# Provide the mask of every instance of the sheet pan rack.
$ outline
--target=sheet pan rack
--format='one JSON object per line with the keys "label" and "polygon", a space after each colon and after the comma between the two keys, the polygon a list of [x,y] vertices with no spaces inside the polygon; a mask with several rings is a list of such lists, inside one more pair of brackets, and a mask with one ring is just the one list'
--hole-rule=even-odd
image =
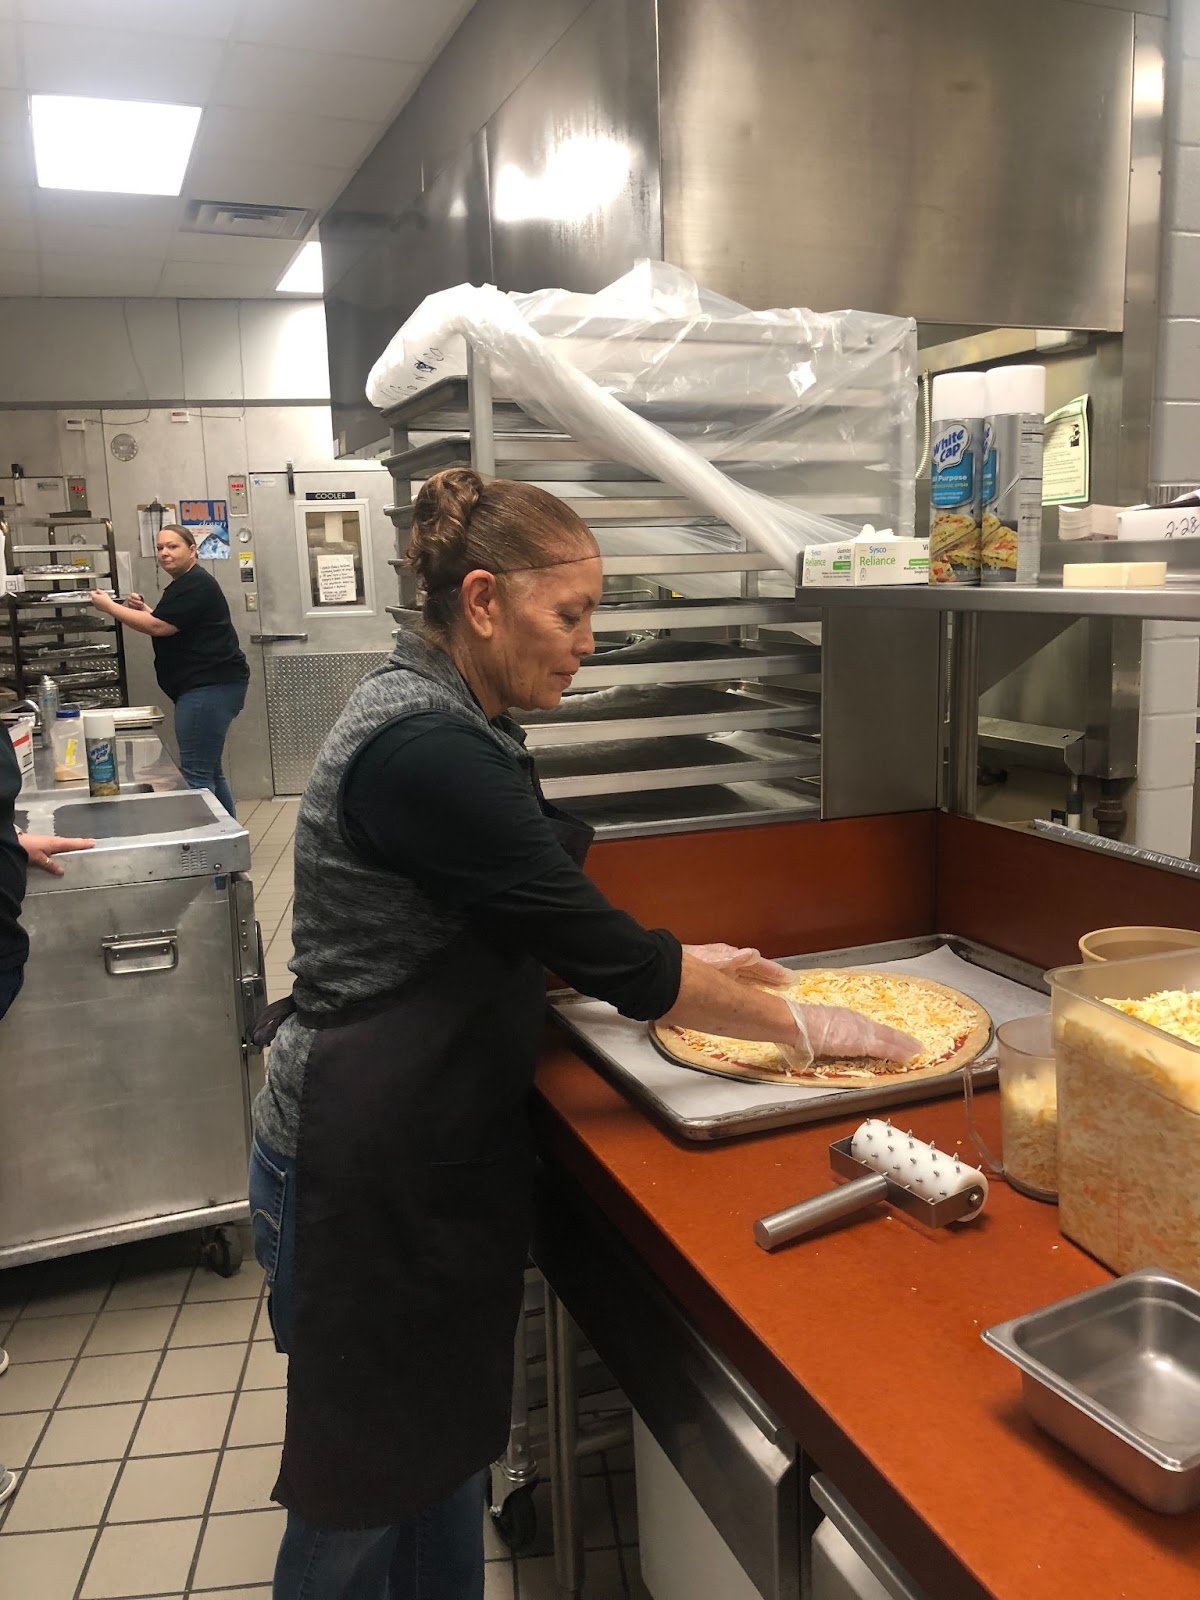
{"label": "sheet pan rack", "polygon": [[0,522],[7,572],[17,581],[13,591],[6,594],[0,614],[0,699],[32,697],[39,679],[48,674],[57,680],[64,700],[86,706],[123,704],[128,698],[123,641],[119,624],[90,607],[90,589],[116,586],[116,554],[112,523],[106,519],[69,515],[36,518],[22,524],[21,532],[41,530],[44,539],[15,538],[6,523]]}
{"label": "sheet pan rack", "polygon": [[[543,486],[569,503],[596,535],[605,564],[605,595],[592,623],[598,644],[557,711],[523,718],[547,798],[563,801],[608,837],[819,816],[821,807],[821,640],[819,612],[796,594],[795,577],[675,489],[544,425],[504,395],[493,395],[488,371],[472,353],[470,377],[444,379],[385,413],[393,452],[383,460],[393,476],[399,603],[388,610],[403,625],[417,621],[414,579],[404,559],[415,496],[428,476],[454,464]],[[795,460],[777,439],[740,446],[734,461],[724,455],[721,438],[747,421],[744,403],[726,419],[711,406],[680,401],[636,409],[707,452],[738,480],[788,495],[795,490],[811,510],[862,518],[878,514],[869,445],[851,438],[836,415],[808,434]]]}

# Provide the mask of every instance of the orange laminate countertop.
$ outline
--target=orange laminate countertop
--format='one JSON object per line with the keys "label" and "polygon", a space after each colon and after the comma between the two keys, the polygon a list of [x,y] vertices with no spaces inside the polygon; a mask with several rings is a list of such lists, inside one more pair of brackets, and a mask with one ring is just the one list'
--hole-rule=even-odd
{"label": "orange laminate countertop", "polygon": [[[1058,1235],[1057,1208],[1026,1198],[994,1180],[985,1214],[970,1224],[931,1231],[883,1205],[823,1236],[801,1240],[769,1256],[752,1241],[754,1219],[832,1186],[827,1146],[858,1123],[845,1119],[710,1145],[676,1141],[624,1098],[552,1028],[538,1073],[535,1117],[543,1149],[599,1203],[709,1339],[729,1357],[934,1600],[1152,1600],[1194,1600],[1200,1593],[1200,1513],[1170,1517],[1148,1511],[1034,1426],[1021,1404],[1019,1373],[980,1341],[981,1328],[1108,1280],[1108,1271]],[[961,1099],[902,1107],[896,1119],[972,1160]],[[997,1095],[979,1096],[983,1131],[998,1140]]]}

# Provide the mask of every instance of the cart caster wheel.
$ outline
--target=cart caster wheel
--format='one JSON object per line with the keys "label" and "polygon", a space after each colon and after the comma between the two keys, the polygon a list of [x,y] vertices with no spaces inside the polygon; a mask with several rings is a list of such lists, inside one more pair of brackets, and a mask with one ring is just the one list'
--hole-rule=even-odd
{"label": "cart caster wheel", "polygon": [[239,1271],[243,1260],[243,1248],[241,1238],[235,1227],[222,1226],[211,1230],[205,1230],[201,1253],[204,1264],[212,1271],[224,1278],[230,1278]]}
{"label": "cart caster wheel", "polygon": [[509,1550],[518,1555],[526,1552],[533,1547],[537,1536],[537,1514],[533,1499],[533,1483],[512,1491],[499,1508],[490,1510],[491,1519],[499,1536]]}

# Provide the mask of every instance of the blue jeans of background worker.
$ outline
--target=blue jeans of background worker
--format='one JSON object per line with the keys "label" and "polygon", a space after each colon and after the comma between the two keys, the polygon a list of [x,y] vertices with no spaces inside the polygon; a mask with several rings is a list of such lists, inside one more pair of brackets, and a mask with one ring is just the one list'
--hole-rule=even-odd
{"label": "blue jeans of background worker", "polygon": [[[482,1600],[484,1575],[482,1532],[486,1475],[474,1475],[450,1496],[397,1525],[358,1531],[322,1531],[290,1509],[275,1570],[272,1600]],[[266,1274],[271,1321],[277,1348],[286,1354],[294,1324],[296,1163],[265,1146],[256,1136],[252,1145],[249,1176],[249,1196],[255,1255]]]}
{"label": "blue jeans of background worker", "polygon": [[188,788],[210,789],[231,817],[235,816],[234,798],[222,770],[222,754],[229,728],[244,706],[248,684],[242,682],[205,685],[187,690],[180,695],[175,706],[175,727],[179,748],[181,773]]}

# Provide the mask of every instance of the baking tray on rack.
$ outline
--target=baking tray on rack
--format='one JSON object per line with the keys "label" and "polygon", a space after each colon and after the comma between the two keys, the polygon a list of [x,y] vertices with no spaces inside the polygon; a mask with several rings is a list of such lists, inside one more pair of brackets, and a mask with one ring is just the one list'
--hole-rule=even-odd
{"label": "baking tray on rack", "polygon": [[[628,1095],[679,1136],[692,1141],[714,1141],[787,1126],[961,1093],[963,1071],[959,1067],[943,1076],[878,1086],[836,1088],[825,1084],[745,1083],[682,1067],[667,1061],[652,1044],[646,1024],[623,1018],[608,1004],[565,990],[550,995],[553,1010],[583,1054]],[[985,1006],[995,1025],[1012,1018],[1050,1010],[1049,993],[1040,969],[961,936],[937,934],[784,958],[780,964],[793,969],[855,966],[931,978],[961,991]],[[983,1057],[971,1072],[976,1088],[996,1082],[995,1062]]]}

